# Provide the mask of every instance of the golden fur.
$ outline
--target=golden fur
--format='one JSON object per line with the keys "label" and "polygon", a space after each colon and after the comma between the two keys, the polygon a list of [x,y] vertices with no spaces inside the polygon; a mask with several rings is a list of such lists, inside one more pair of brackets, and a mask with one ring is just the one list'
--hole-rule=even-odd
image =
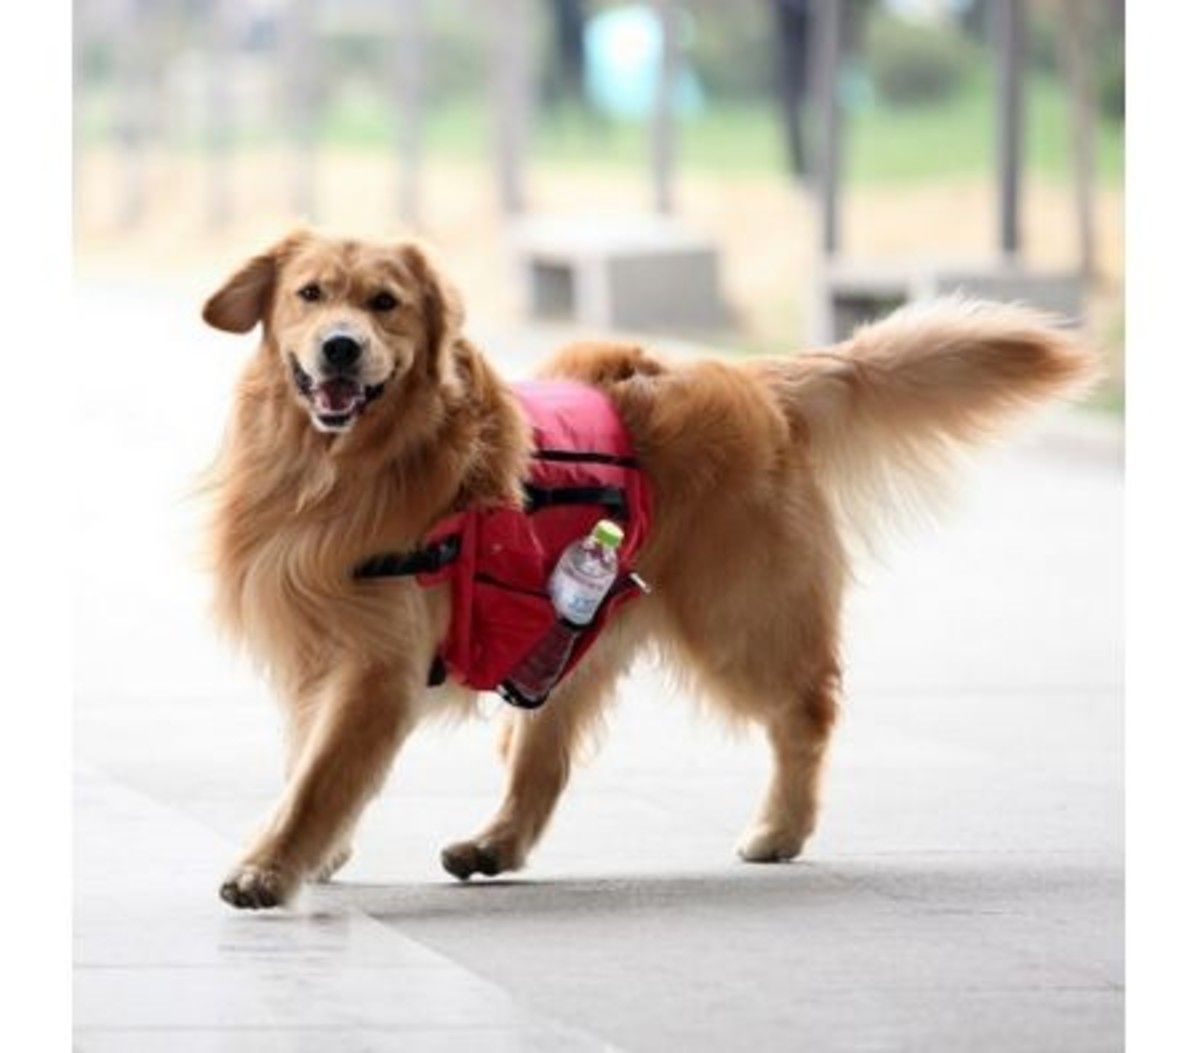
{"label": "golden fur", "polygon": [[[617,678],[641,647],[652,644],[721,712],[765,726],[775,767],[762,807],[739,847],[747,861],[794,858],[815,825],[821,763],[837,710],[839,612],[848,573],[847,539],[941,477],[946,453],[983,435],[1016,411],[1073,389],[1090,373],[1090,357],[1067,335],[1026,309],[952,300],[898,313],[825,353],[725,362],[668,363],[633,345],[590,343],[564,348],[542,372],[601,385],[617,404],[653,486],[656,519],[638,567],[655,591],[624,609],[593,650],[541,711],[510,714],[502,742],[509,783],[498,813],[481,832],[444,850],[443,865],[459,877],[519,868],[550,817],[581,741],[600,714]],[[458,688],[425,689],[425,676],[449,618],[446,592],[403,579],[355,583],[348,571],[368,554],[413,548],[436,520],[464,505],[517,501],[529,443],[522,417],[504,382],[462,334],[458,299],[422,250],[413,244],[371,245],[300,231],[249,261],[207,302],[203,316],[216,327],[242,333],[262,322],[263,339],[238,388],[228,440],[216,473],[212,536],[219,618],[272,675],[289,717],[288,777],[283,794],[264,828],[221,889],[236,907],[263,907],[285,902],[303,879],[326,877],[347,858],[353,825],[410,729],[423,717],[470,701]],[[317,336],[333,323],[357,326],[369,345],[364,368],[391,379],[348,431],[323,435],[289,372],[290,355],[308,366]],[[395,293],[398,306],[379,317],[363,304],[381,286]],[[328,290],[318,304],[303,303],[295,291],[313,280]]]}

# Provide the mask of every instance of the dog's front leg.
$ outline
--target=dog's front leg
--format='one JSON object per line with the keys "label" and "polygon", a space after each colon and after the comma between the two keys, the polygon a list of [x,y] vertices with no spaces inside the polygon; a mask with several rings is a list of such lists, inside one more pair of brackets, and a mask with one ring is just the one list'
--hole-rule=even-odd
{"label": "dog's front leg", "polygon": [[504,752],[508,765],[508,784],[503,803],[489,824],[473,838],[446,846],[442,854],[443,868],[462,881],[477,873],[491,876],[523,867],[527,853],[542,833],[568,780],[572,759],[588,729],[594,726],[621,670],[624,644],[611,637],[601,640],[575,671],[559,686],[541,710],[513,714]]}
{"label": "dog's front leg", "polygon": [[[310,687],[307,691],[294,691],[285,696],[286,704],[284,708],[286,720],[284,780],[286,785],[304,754],[305,747],[324,696],[321,691]],[[319,882],[329,881],[353,855],[352,838],[354,824],[350,824],[312,875],[312,880]]]}
{"label": "dog's front leg", "polygon": [[262,833],[220,888],[222,898],[235,907],[257,909],[285,904],[304,879],[317,874],[347,837],[362,808],[384,780],[392,760],[414,722],[412,700],[419,688],[413,677],[375,669],[341,673],[320,698],[304,743],[294,760],[286,788]]}

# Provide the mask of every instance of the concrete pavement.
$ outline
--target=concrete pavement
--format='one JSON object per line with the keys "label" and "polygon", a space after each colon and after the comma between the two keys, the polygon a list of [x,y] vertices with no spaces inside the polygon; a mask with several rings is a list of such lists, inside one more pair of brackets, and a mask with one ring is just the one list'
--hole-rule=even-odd
{"label": "concrete pavement", "polygon": [[[191,300],[130,288],[82,287],[79,319],[100,345],[121,339],[122,364],[89,355],[80,409],[90,438],[78,480],[87,552],[78,569],[76,891],[76,1046],[82,1050],[530,1049],[1089,1050],[1120,1048],[1122,1012],[1121,645],[1121,472],[1113,458],[1032,437],[979,463],[947,521],[893,544],[888,564],[865,567],[849,613],[845,718],[833,753],[822,825],[803,862],[778,868],[740,865],[732,847],[766,780],[765,747],[754,734],[734,738],[700,717],[654,668],[638,668],[626,684],[603,749],[576,776],[548,836],[522,875],[459,887],[439,871],[438,847],[477,828],[498,800],[500,778],[486,721],[419,732],[361,829],[356,856],[334,885],[309,891],[292,913],[236,915],[215,898],[221,874],[278,789],[278,718],[258,678],[220,647],[204,619],[205,584],[192,561],[199,510],[184,491],[213,450],[244,341],[199,332]],[[485,340],[517,372],[547,338],[498,335]]]}

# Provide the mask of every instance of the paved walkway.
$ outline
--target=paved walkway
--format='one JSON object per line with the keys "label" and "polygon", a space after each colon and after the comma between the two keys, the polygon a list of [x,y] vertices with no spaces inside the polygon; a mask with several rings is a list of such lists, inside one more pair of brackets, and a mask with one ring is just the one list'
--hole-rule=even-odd
{"label": "paved walkway", "polygon": [[[234,914],[216,899],[216,885],[240,842],[269,804],[279,779],[278,717],[257,678],[220,648],[204,619],[204,580],[192,567],[198,511],[183,491],[214,448],[241,345],[197,330],[192,302],[116,288],[83,288],[79,308],[100,339],[122,349],[119,369],[101,353],[90,357],[82,410],[92,440],[80,466],[81,512],[90,541],[79,575],[77,667],[76,1046],[82,1050],[469,1050],[518,1049],[1095,1050],[1121,1047],[1122,993],[1120,468],[1107,453],[1034,438],[980,463],[948,522],[895,545],[888,568],[868,567],[850,609],[847,702],[830,772],[823,822],[804,863],[767,869],[738,864],[732,848],[765,780],[765,749],[755,735],[732,739],[706,722],[650,667],[634,671],[602,752],[578,774],[542,848],[518,879],[458,886],[439,871],[439,845],[473,831],[497,801],[500,777],[485,722],[419,733],[362,828],[357,855],[336,885],[311,891],[292,913]],[[488,340],[515,370],[546,340]]]}

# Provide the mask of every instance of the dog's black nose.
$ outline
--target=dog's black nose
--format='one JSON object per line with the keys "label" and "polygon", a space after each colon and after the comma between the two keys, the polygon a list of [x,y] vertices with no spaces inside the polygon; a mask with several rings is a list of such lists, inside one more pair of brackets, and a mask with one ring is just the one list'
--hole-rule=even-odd
{"label": "dog's black nose", "polygon": [[339,369],[349,368],[357,362],[362,352],[362,345],[356,340],[346,335],[336,335],[325,340],[322,346],[323,355],[329,366]]}

